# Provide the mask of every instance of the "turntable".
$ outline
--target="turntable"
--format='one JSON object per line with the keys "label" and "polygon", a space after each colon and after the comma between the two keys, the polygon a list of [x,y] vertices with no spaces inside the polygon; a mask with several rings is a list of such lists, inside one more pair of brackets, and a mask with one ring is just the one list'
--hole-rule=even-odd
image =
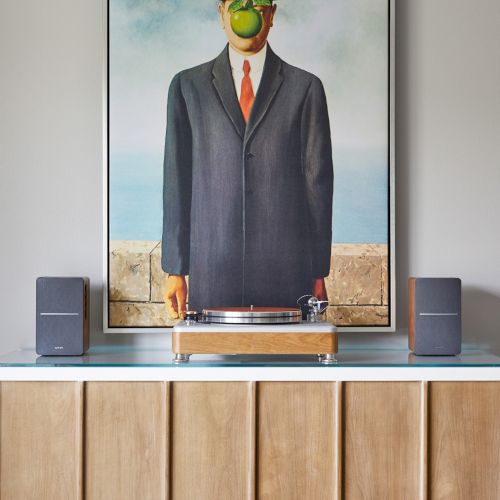
{"label": "turntable", "polygon": [[[172,341],[172,349],[175,363],[187,363],[192,354],[315,354],[323,365],[336,363],[335,356],[338,350],[338,342],[335,325],[321,319],[328,303],[307,295],[305,308],[263,307],[231,307],[204,309],[201,314],[195,311],[187,311],[185,320],[180,322],[173,328]],[[303,308],[306,312],[306,319],[303,320]]]}

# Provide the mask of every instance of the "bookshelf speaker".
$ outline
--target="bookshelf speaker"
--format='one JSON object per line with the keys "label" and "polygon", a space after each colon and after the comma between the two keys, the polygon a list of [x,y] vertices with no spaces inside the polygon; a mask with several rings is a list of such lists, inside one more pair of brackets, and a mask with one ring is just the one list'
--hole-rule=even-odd
{"label": "bookshelf speaker", "polygon": [[81,277],[39,277],[36,282],[36,352],[41,355],[73,356],[83,354],[89,347],[89,279]]}
{"label": "bookshelf speaker", "polygon": [[461,280],[457,278],[424,278],[410,277],[408,281],[409,303],[409,348],[417,355],[455,355],[461,353]]}

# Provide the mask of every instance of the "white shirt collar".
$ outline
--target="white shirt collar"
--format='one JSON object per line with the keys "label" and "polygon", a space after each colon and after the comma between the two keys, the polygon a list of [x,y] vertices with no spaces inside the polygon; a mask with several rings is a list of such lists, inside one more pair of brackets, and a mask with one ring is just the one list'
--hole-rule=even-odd
{"label": "white shirt collar", "polygon": [[231,67],[233,71],[243,71],[243,64],[245,59],[249,60],[251,71],[254,73],[262,71],[264,66],[266,56],[267,48],[267,41],[263,48],[257,53],[249,56],[245,56],[236,52],[229,44],[229,59]]}

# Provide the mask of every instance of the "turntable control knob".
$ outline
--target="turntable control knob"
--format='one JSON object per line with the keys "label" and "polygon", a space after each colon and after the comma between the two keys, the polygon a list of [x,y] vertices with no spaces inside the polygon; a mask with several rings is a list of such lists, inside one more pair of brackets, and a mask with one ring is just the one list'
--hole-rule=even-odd
{"label": "turntable control knob", "polygon": [[185,321],[189,324],[194,323],[192,322],[197,322],[199,318],[199,313],[196,311],[186,311],[185,316]]}

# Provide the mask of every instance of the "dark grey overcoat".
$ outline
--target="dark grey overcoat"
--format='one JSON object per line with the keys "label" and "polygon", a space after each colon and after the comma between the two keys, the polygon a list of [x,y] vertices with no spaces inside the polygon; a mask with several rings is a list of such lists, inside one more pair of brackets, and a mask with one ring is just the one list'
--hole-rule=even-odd
{"label": "dark grey overcoat", "polygon": [[330,267],[333,183],[332,149],[326,98],[321,81],[316,76],[283,62],[268,46],[262,77],[248,123],[244,122],[235,90],[226,46],[222,53],[212,61],[178,73],[171,82],[168,97],[164,173],[162,268],[167,273],[189,275],[189,308],[200,310],[205,307],[251,305],[294,306],[298,297],[311,291],[313,279],[327,276]]}

